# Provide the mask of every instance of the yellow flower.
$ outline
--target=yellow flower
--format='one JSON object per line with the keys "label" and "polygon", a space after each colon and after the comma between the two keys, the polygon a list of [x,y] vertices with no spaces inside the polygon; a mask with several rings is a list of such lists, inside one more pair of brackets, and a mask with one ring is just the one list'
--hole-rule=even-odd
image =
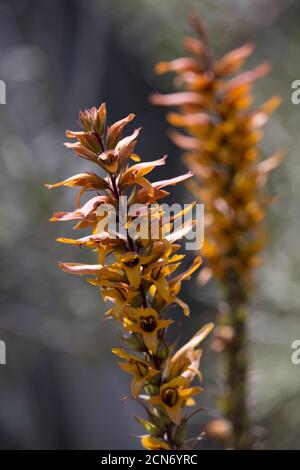
{"label": "yellow flower", "polygon": [[145,277],[149,279],[155,286],[159,295],[166,301],[168,301],[170,296],[170,291],[169,284],[166,278],[166,277],[169,273],[169,272],[168,268],[164,267],[164,264],[167,264],[167,262],[161,262],[161,263],[154,267],[150,266],[148,277],[147,274],[147,270],[145,273]]}
{"label": "yellow flower", "polygon": [[[183,377],[177,377],[164,384],[160,388],[160,394],[153,397],[148,400],[154,405],[163,407],[163,408],[173,423],[180,425],[182,421],[183,417],[183,407],[188,403],[192,396],[196,395],[202,392],[202,387],[187,387],[189,383],[187,379]],[[193,403],[191,400],[190,402],[192,405]]]}
{"label": "yellow flower", "polygon": [[141,437],[141,442],[144,449],[149,450],[171,450],[171,449],[170,445],[165,442],[162,438],[154,437],[152,437],[148,435],[145,435]]}
{"label": "yellow flower", "polygon": [[170,380],[179,375],[181,375],[187,379],[190,384],[196,375],[201,379],[201,375],[199,371],[199,364],[202,353],[202,349],[196,349],[199,345],[210,333],[214,327],[214,323],[208,323],[201,328],[189,341],[171,356],[168,359],[164,371],[163,378],[166,380]]}
{"label": "yellow flower", "polygon": [[127,330],[134,333],[140,333],[142,336],[145,344],[148,349],[155,354],[157,349],[158,339],[158,331],[167,327],[174,322],[171,320],[165,320],[159,319],[158,313],[152,308],[138,308],[134,310],[133,317],[134,321],[127,319],[124,320],[124,325]]}
{"label": "yellow flower", "polygon": [[112,150],[107,150],[109,151],[102,152],[98,157],[98,161],[103,168],[108,172],[113,174],[117,172],[118,168],[118,157],[116,153]]}
{"label": "yellow flower", "polygon": [[127,352],[119,348],[115,348],[111,351],[119,357],[127,361],[128,362],[119,362],[118,364],[121,369],[133,375],[133,378],[131,384],[131,391],[135,399],[138,397],[141,391],[142,387],[154,377],[159,374],[159,371],[157,370],[149,363],[140,359],[133,355],[128,354]]}
{"label": "yellow flower", "polygon": [[132,309],[131,305],[135,302],[139,302],[140,293],[133,289],[128,288],[128,286],[122,286],[120,284],[114,287],[103,287],[102,294],[104,301],[109,300],[115,305],[105,313],[111,316],[118,320],[122,320],[127,313]]}
{"label": "yellow flower", "polygon": [[119,257],[119,261],[120,265],[125,272],[129,282],[131,286],[135,288],[139,288],[141,281],[142,276],[141,275],[141,266],[148,263],[154,257],[150,256],[141,256],[135,252],[126,252]]}

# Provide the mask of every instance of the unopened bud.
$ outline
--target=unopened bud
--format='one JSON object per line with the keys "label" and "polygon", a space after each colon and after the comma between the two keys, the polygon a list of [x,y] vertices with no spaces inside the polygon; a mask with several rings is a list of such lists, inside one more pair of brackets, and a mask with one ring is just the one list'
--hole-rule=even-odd
{"label": "unopened bud", "polygon": [[205,427],[205,432],[208,438],[210,438],[218,441],[223,443],[227,442],[230,438],[232,434],[232,427],[231,423],[227,420],[223,419],[216,419],[207,423]]}
{"label": "unopened bud", "polygon": [[167,345],[165,340],[163,339],[161,339],[158,343],[156,354],[158,358],[164,360],[168,356],[169,352],[169,348]]}
{"label": "unopened bud", "polygon": [[174,443],[179,447],[182,447],[185,441],[186,437],[186,425],[187,424],[183,423],[177,427],[174,433],[173,439]]}
{"label": "unopened bud", "polygon": [[103,136],[105,130],[106,124],[106,107],[105,103],[102,103],[97,112],[94,125],[95,127],[95,131],[102,136]]}
{"label": "unopened bud", "polygon": [[159,394],[160,387],[158,385],[150,384],[149,384],[144,387],[144,388],[147,394],[148,393],[150,395],[155,395]]}
{"label": "unopened bud", "polygon": [[145,347],[141,337],[138,335],[131,335],[123,338],[130,348],[136,351],[142,352],[143,351]]}

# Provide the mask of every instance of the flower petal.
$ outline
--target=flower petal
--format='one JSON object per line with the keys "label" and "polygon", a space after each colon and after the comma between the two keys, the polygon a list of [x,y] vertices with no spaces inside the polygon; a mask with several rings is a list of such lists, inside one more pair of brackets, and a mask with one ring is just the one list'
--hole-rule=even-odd
{"label": "flower petal", "polygon": [[153,437],[149,435],[144,435],[146,436],[142,436],[141,441],[143,447],[147,450],[171,450],[171,448],[168,443],[161,438]]}

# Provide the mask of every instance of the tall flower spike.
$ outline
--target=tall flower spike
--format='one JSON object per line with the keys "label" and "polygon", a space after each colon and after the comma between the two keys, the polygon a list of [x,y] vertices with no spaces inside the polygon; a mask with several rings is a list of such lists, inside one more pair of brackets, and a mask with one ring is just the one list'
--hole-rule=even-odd
{"label": "tall flower spike", "polygon": [[[176,449],[184,447],[186,421],[185,406],[195,404],[192,398],[203,390],[190,385],[194,378],[200,376],[199,367],[201,351],[198,347],[214,327],[211,323],[206,325],[182,348],[176,352],[166,337],[167,328],[175,322],[166,317],[166,308],[175,303],[182,308],[185,315],[189,314],[188,306],[178,297],[182,281],[187,279],[201,264],[199,256],[193,263],[191,267],[175,277],[172,272],[178,269],[184,256],[175,254],[180,247],[176,242],[184,232],[177,228],[170,232],[178,214],[173,215],[167,224],[162,207],[156,202],[169,194],[164,188],[190,178],[191,173],[167,180],[152,183],[145,177],[155,168],[165,164],[166,157],[150,162],[141,163],[139,157],[133,153],[140,130],[136,129],[130,136],[122,138],[123,129],[135,118],[132,114],[106,128],[106,107],[103,103],[99,109],[94,108],[79,112],[83,130],[78,132],[68,131],[66,136],[76,141],[65,145],[74,150],[76,155],[91,161],[106,172],[106,178],[91,172],[78,174],[56,184],[46,185],[49,189],[61,186],[76,187],[80,188],[76,209],[72,212],[56,212],[51,221],[76,221],[75,229],[88,228],[92,234],[79,239],[59,238],[59,242],[90,248],[97,254],[97,261],[93,265],[74,263],[60,263],[61,269],[69,273],[88,276],[87,281],[99,287],[104,300],[112,302],[112,306],[105,314],[120,322],[125,348],[113,348],[113,353],[120,358],[119,367],[132,376],[131,391],[133,397],[142,403],[147,413],[147,419],[136,418],[148,433],[140,438],[145,449]],[[97,194],[83,204],[79,201],[85,192],[94,190]],[[123,202],[125,195],[127,204],[124,215]],[[152,230],[151,222],[155,221],[156,230]],[[109,224],[114,214],[114,225]],[[130,160],[139,163],[130,164]]]}
{"label": "tall flower spike", "polygon": [[[193,171],[198,179],[187,184],[199,201],[205,203],[206,220],[205,240],[202,253],[207,265],[200,271],[199,280],[204,284],[212,275],[219,280],[223,286],[228,306],[228,312],[220,317],[220,323],[214,344],[220,350],[224,351],[226,383],[225,394],[221,401],[224,414],[233,430],[227,443],[236,448],[247,448],[251,446],[246,390],[247,357],[246,346],[246,305],[253,282],[253,271],[261,262],[260,254],[266,242],[266,234],[262,223],[271,199],[265,189],[269,173],[283,160],[283,154],[279,152],[263,161],[258,142],[263,138],[262,128],[271,114],[280,104],[280,98],[274,96],[256,110],[253,106],[252,88],[254,81],[269,72],[270,66],[266,63],[246,72],[238,72],[253,50],[253,44],[247,44],[226,54],[218,61],[214,60],[201,19],[192,11],[190,18],[197,37],[185,37],[183,43],[189,55],[169,62],[162,62],[156,65],[157,74],[173,71],[176,75],[176,83],[182,87],[179,92],[164,95],[156,93],[149,98],[154,105],[175,106],[177,110],[166,115],[173,128],[170,132],[170,137],[184,152],[184,160],[188,168]],[[177,132],[174,128],[182,128],[184,133]]]}

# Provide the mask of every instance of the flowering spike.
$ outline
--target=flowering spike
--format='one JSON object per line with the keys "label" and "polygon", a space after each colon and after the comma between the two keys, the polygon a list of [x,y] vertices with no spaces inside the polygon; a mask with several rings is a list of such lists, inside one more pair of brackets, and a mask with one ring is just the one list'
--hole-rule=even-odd
{"label": "flowering spike", "polygon": [[253,269],[260,264],[259,254],[264,247],[266,238],[262,222],[265,217],[270,201],[265,188],[269,172],[279,165],[284,157],[281,151],[269,158],[263,159],[258,145],[263,135],[261,130],[280,103],[280,97],[273,97],[256,110],[252,105],[252,90],[254,81],[270,72],[270,66],[267,62],[247,72],[238,72],[246,60],[252,54],[254,47],[250,42],[226,54],[219,60],[214,60],[201,19],[192,10],[190,20],[197,37],[183,38],[189,56],[166,62],[161,62],[155,67],[158,75],[170,71],[176,73],[176,83],[183,85],[178,92],[164,95],[154,92],[149,101],[156,105],[176,107],[176,112],[168,113],[167,120],[172,126],[183,129],[184,133],[173,130],[169,133],[172,140],[185,151],[185,163],[195,174],[198,181],[189,181],[188,186],[199,201],[206,203],[206,228],[204,246],[201,253],[206,260],[207,266],[200,272],[199,279],[203,284],[213,275],[222,283],[228,305],[228,314],[222,317],[222,326],[214,343],[219,350],[224,350],[226,359],[225,369],[227,385],[227,395],[222,401],[224,414],[230,421],[231,432],[226,434],[226,443],[239,449],[251,447],[246,399],[246,387],[247,355],[245,351],[245,325],[246,317],[245,306],[253,280]]}
{"label": "flowering spike", "polygon": [[[178,297],[182,282],[200,267],[201,261],[198,257],[190,267],[175,277],[172,273],[179,268],[184,255],[175,254],[179,247],[174,241],[183,237],[193,226],[192,220],[172,232],[165,233],[181,217],[192,210],[193,204],[171,216],[167,223],[162,206],[157,201],[169,194],[161,188],[175,185],[192,177],[192,172],[152,184],[148,179],[148,174],[157,167],[166,164],[166,156],[150,162],[142,162],[133,152],[140,128],[127,137],[122,138],[123,128],[135,118],[133,114],[106,128],[106,108],[103,103],[99,108],[88,109],[79,113],[83,131],[78,132],[66,131],[67,138],[76,139],[75,143],[66,145],[78,155],[93,162],[106,171],[106,178],[101,177],[94,173],[82,173],[55,184],[47,185],[49,189],[64,186],[80,188],[80,197],[85,191],[95,190],[97,194],[71,212],[56,212],[50,220],[57,221],[75,220],[77,224],[74,228],[90,228],[90,235],[77,239],[59,237],[58,241],[65,244],[83,246],[91,249],[98,254],[95,264],[60,263],[59,267],[65,272],[82,276],[88,276],[87,281],[100,289],[104,301],[110,301],[113,305],[105,314],[120,322],[125,348],[113,348],[113,352],[121,360],[117,363],[121,369],[131,375],[132,379],[130,388],[133,398],[143,401],[148,414],[147,419],[136,418],[149,434],[140,437],[143,448],[162,450],[182,448],[184,445],[186,420],[185,405],[194,405],[194,397],[203,390],[191,385],[194,378],[200,377],[199,366],[201,351],[197,347],[212,329],[212,324],[207,325],[189,342],[176,353],[166,337],[168,327],[173,328],[175,322],[167,316],[166,307],[178,304],[185,314],[189,315],[189,307]],[[137,220],[143,229],[143,222],[155,220],[157,229],[155,233],[148,229],[143,233],[136,230]],[[121,211],[124,196],[127,196],[126,222],[120,223],[125,213]],[[112,228],[109,217],[114,216],[116,223]],[[130,166],[130,159],[137,163]]]}

